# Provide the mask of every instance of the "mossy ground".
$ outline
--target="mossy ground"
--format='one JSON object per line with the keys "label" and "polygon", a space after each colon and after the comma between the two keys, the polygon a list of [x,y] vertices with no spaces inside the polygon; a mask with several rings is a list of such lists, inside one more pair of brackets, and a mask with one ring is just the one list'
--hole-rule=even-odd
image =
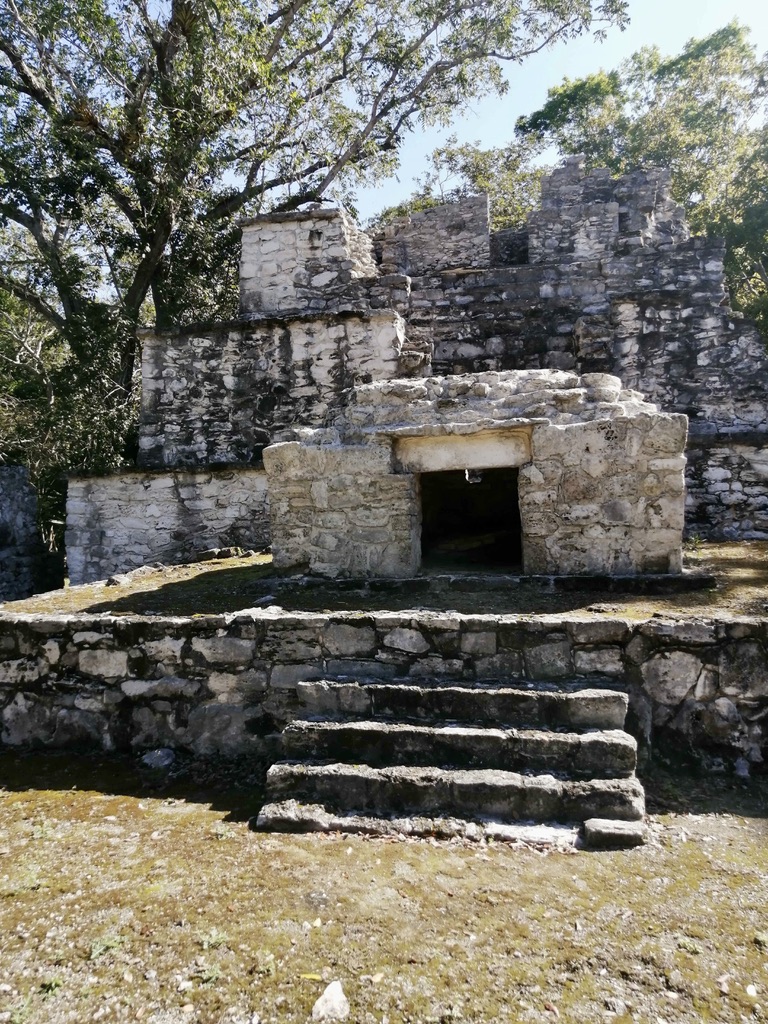
{"label": "mossy ground", "polygon": [[[686,550],[686,568],[714,575],[716,588],[662,596],[613,593],[602,595],[592,587],[562,592],[537,582],[523,581],[513,587],[464,592],[458,587],[434,593],[421,590],[366,592],[363,599],[366,611],[423,608],[439,610],[448,608],[469,613],[535,614],[568,612],[646,618],[655,613],[765,615],[768,611],[768,542],[714,543],[691,544]],[[128,582],[109,587],[101,583],[68,588],[0,606],[2,611],[40,614],[85,613],[188,615],[232,612],[257,605],[278,604],[287,610],[332,611],[361,609],[361,593],[330,581],[307,586],[289,580],[273,569],[269,555],[252,558],[237,558],[143,571]]]}
{"label": "mossy ground", "polygon": [[145,1021],[154,1024],[244,1022],[257,1013],[263,1022],[307,1022],[314,1002],[330,980],[342,981],[354,1022],[422,1022],[633,1021],[651,1024],[680,1021],[742,1022],[768,1019],[768,781],[764,778],[745,783],[729,775],[685,776],[657,769],[647,781],[652,811],[650,845],[628,852],[549,854],[495,844],[259,834],[247,825],[261,798],[261,769],[221,764],[183,764],[172,779],[147,773],[133,759],[0,754],[4,790],[0,790],[0,1020],[19,1022]]}

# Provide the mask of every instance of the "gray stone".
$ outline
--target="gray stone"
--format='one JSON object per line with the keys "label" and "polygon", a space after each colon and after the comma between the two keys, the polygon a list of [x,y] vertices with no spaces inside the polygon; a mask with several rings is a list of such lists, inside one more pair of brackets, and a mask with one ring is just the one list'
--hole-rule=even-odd
{"label": "gray stone", "polygon": [[725,696],[739,699],[748,695],[752,698],[768,698],[768,662],[763,644],[744,640],[730,645],[721,651],[719,662],[720,682],[720,690]]}
{"label": "gray stone", "polygon": [[593,818],[585,821],[583,826],[584,838],[584,845],[590,849],[619,849],[635,847],[644,844],[646,837],[646,827],[642,821],[624,821],[613,819],[605,819]]}
{"label": "gray stone", "polygon": [[156,698],[193,697],[200,689],[200,682],[171,676],[165,676],[159,679],[145,680],[134,679],[124,681],[120,686],[121,691],[128,697],[135,699],[140,698]]}
{"label": "gray stone", "polygon": [[209,639],[195,637],[192,641],[192,649],[200,654],[210,664],[247,665],[253,660],[254,646],[252,641],[240,639],[228,636],[222,636]]}
{"label": "gray stone", "polygon": [[386,634],[383,640],[384,645],[409,654],[422,654],[430,649],[430,644],[418,630],[398,627]]}
{"label": "gray stone", "polygon": [[78,663],[79,670],[85,674],[106,679],[115,679],[125,676],[128,671],[128,657],[126,652],[121,650],[87,649],[79,652]]}
{"label": "gray stone", "polygon": [[141,764],[152,769],[163,769],[168,768],[172,765],[176,758],[175,752],[169,748],[158,748],[144,754],[141,758]]}
{"label": "gray stone", "polygon": [[528,648],[524,652],[525,665],[530,678],[537,679],[554,679],[567,677],[573,670],[571,659],[571,645],[566,641],[556,641]]}
{"label": "gray stone", "polygon": [[662,704],[673,705],[680,703],[695,686],[703,667],[701,659],[694,655],[685,651],[673,650],[656,654],[643,664],[641,669],[645,687],[652,698]]}
{"label": "gray stone", "polygon": [[332,622],[324,632],[324,645],[330,655],[340,657],[354,657],[370,655],[374,652],[376,640],[375,631],[369,626],[356,626]]}

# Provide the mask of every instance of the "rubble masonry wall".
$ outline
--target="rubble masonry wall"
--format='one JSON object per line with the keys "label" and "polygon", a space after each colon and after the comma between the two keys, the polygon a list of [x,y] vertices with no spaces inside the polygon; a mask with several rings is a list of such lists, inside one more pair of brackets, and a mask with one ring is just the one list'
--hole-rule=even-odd
{"label": "rubble masonry wall", "polygon": [[630,691],[630,728],[647,745],[663,734],[659,750],[710,748],[756,762],[766,754],[766,712],[768,708],[768,619],[650,619],[646,621],[572,616],[527,617],[400,612],[315,614],[263,609],[233,615],[167,619],[130,616],[0,616],[0,742],[7,745],[86,746],[125,750],[169,746],[204,754],[276,753],[275,734],[298,713],[297,681],[328,678],[491,681],[587,679]]}

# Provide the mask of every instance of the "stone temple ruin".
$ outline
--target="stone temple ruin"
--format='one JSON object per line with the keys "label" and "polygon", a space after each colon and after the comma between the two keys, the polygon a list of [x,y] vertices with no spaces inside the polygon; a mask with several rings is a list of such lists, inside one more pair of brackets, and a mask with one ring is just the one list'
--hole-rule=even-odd
{"label": "stone temple ruin", "polygon": [[390,577],[336,590],[414,595],[435,585],[439,608],[290,611],[265,601],[231,615],[0,615],[0,743],[136,749],[171,746],[203,755],[258,754],[270,763],[260,827],[512,837],[519,821],[582,823],[588,844],[641,842],[644,792],[636,776],[637,738],[648,749],[656,729],[669,730],[684,745],[731,750],[747,768],[765,757],[768,627],[766,619],[631,619],[600,612],[526,615],[451,610],[456,592],[515,586],[510,576],[473,575],[478,571],[564,575],[679,575],[683,529],[711,538],[768,539],[767,356],[755,328],[727,308],[721,242],[691,238],[663,170],[639,171],[614,180],[604,170],[586,174],[575,157],[543,182],[542,204],[521,231],[490,232],[485,197],[408,216],[369,237],[342,210],[322,208],[256,218],[243,225],[240,320],[145,336],[139,468],[108,477],[72,477],[69,488],[67,548],[71,582],[92,581],[151,562],[184,562],[213,547],[271,547],[277,568],[324,577]]}
{"label": "stone temple ruin", "polygon": [[258,217],[243,224],[240,320],[145,335],[139,468],[106,478],[72,477],[69,488],[67,547],[71,582],[91,581],[153,561],[182,562],[204,549],[223,546],[262,547],[271,542],[276,566],[328,575],[410,576],[434,565],[457,569],[500,568],[528,573],[679,573],[683,526],[702,537],[768,539],[768,428],[765,400],[768,360],[758,331],[726,306],[722,242],[690,237],[682,211],[669,197],[669,173],[655,168],[612,179],[606,170],[585,174],[581,158],[571,158],[542,183],[542,207],[530,215],[525,230],[490,233],[485,196],[411,215],[370,237],[343,210],[323,208]]}

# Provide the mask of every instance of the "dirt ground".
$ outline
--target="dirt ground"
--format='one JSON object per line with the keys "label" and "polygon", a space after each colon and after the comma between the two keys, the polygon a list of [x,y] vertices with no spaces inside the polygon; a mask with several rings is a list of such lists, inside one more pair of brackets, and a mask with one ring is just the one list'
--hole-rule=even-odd
{"label": "dirt ground", "polygon": [[0,1022],[144,1021],[153,1024],[261,1024],[309,1021],[314,1003],[330,981],[339,980],[351,1004],[349,1021],[364,1023],[604,1021],[670,1024],[680,1021],[747,1022],[768,1020],[768,779],[743,782],[730,775],[681,775],[657,767],[649,778],[650,843],[629,852],[549,853],[497,844],[259,834],[247,824],[261,802],[261,769],[178,761],[169,775],[154,774],[131,759],[3,752],[0,763]]}
{"label": "dirt ground", "polygon": [[0,606],[1,611],[49,614],[65,612],[168,615],[187,615],[228,612],[276,603],[288,610],[326,611],[429,608],[478,613],[541,614],[573,611],[644,618],[655,613],[717,615],[765,615],[768,611],[768,542],[688,544],[684,558],[687,572],[714,575],[716,586],[677,594],[639,594],[615,589],[608,592],[585,579],[583,587],[561,591],[548,584],[523,580],[513,585],[500,582],[465,590],[459,580],[434,589],[427,578],[403,586],[353,589],[346,583],[291,580],[273,570],[269,556],[233,558],[173,567],[142,569],[129,577],[119,576],[113,586],[100,583],[69,588]]}

